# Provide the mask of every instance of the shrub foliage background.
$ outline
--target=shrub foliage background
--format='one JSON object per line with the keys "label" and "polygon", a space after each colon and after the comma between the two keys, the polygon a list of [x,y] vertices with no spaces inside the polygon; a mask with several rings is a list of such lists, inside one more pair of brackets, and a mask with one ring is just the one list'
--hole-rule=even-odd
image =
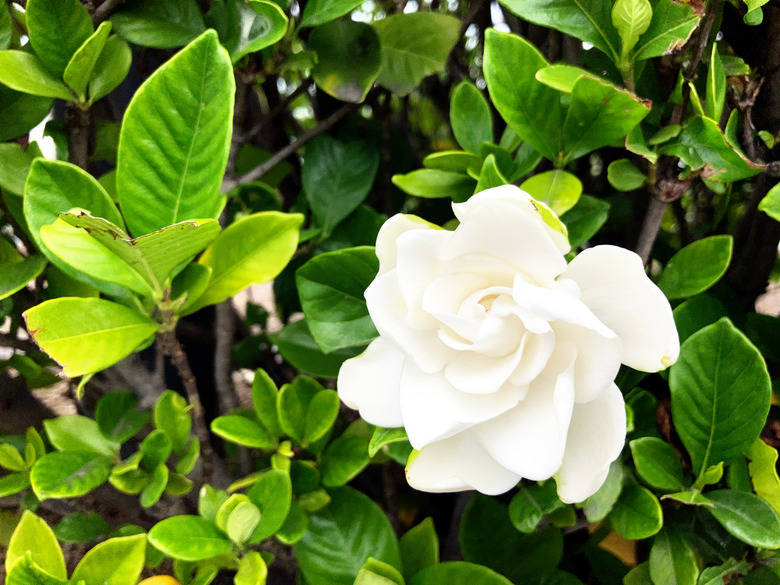
{"label": "shrub foliage background", "polygon": [[[141,576],[173,574],[183,583],[360,585],[624,583],[628,585],[780,584],[780,482],[777,471],[780,424],[772,381],[780,363],[777,306],[761,295],[777,277],[780,207],[776,142],[780,141],[780,8],[763,0],[548,0],[462,1],[247,0],[26,0],[0,4],[0,311],[5,321],[0,336],[0,497],[0,534],[8,584],[135,585]],[[340,365],[377,336],[362,295],[379,267],[371,247],[384,218],[401,210],[442,225],[453,220],[450,203],[513,182],[562,216],[573,250],[603,242],[635,249],[672,305],[682,344],[679,362],[657,375],[622,369],[616,381],[627,402],[628,441],[601,489],[580,505],[560,503],[553,482],[524,482],[504,496],[422,494],[408,488],[402,470],[411,449],[403,430],[374,428],[340,405],[333,383]],[[250,285],[273,280],[279,329],[266,307],[250,302],[240,317],[229,299]],[[40,403],[57,383],[71,393],[77,414],[53,417]],[[57,151],[46,158],[28,133],[53,111],[44,131]]]}

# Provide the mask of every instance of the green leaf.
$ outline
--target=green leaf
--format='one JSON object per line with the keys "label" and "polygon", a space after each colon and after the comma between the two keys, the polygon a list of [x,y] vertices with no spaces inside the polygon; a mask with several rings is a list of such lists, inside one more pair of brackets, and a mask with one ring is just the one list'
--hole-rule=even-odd
{"label": "green leaf", "polygon": [[449,54],[460,36],[460,21],[453,16],[432,12],[416,12],[405,14],[396,14],[372,23],[380,38],[382,50],[382,68],[377,82],[395,93],[403,96],[409,93],[428,75],[443,71]]}
{"label": "green leaf", "polygon": [[290,260],[297,246],[298,238],[298,230],[303,220],[301,214],[286,214],[278,212],[260,212],[249,216],[233,223],[225,229],[201,256],[198,262],[212,269],[211,277],[208,288],[188,310],[192,312],[207,305],[219,303],[242,290],[251,284],[267,282],[277,276]]}
{"label": "green leaf", "polygon": [[[23,258],[19,255],[19,261],[7,263],[0,262],[0,300],[7,298],[23,288],[31,281],[39,276],[43,271],[47,263],[44,257],[38,256],[32,256]],[[0,248],[4,246],[6,242],[4,239],[0,244]]]}
{"label": "green leaf", "polygon": [[733,182],[751,177],[761,172],[763,167],[746,159],[743,155],[729,144],[716,122],[701,116],[696,116],[685,125],[677,138],[673,141],[666,143],[659,149],[661,153],[678,157],[694,170],[702,170],[703,177],[712,181],[727,183]]}
{"label": "green leaf", "polygon": [[698,585],[723,585],[727,582],[723,580],[736,574],[744,574],[748,572],[748,565],[746,561],[737,561],[736,559],[730,558],[720,566],[705,568],[701,573],[698,583]]}
{"label": "green leaf", "polygon": [[16,562],[30,554],[29,560],[54,577],[62,579],[67,579],[66,567],[63,555],[54,533],[44,520],[26,509],[10,538],[5,558],[5,569],[8,573]]}
{"label": "green leaf", "polygon": [[316,380],[305,376],[298,376],[291,383],[283,385],[279,393],[277,405],[280,425],[285,434],[300,444],[306,440],[307,420],[311,402],[318,393],[325,390]]}
{"label": "green leaf", "polygon": [[560,219],[566,226],[568,233],[568,237],[572,250],[576,250],[580,246],[595,235],[606,222],[610,211],[610,203],[587,195],[581,195],[574,207],[563,214]]}
{"label": "green leaf", "polygon": [[473,194],[476,182],[471,177],[460,173],[430,169],[419,169],[403,175],[393,175],[391,179],[394,185],[409,195],[426,198],[439,198],[448,197],[457,202],[464,201]]}
{"label": "green leaf", "polygon": [[474,191],[476,193],[483,190],[508,184],[510,182],[502,174],[497,164],[495,155],[491,154],[486,157],[479,175],[479,179]]}
{"label": "green leaf", "polygon": [[729,235],[718,235],[704,238],[690,244],[678,252],[670,259],[665,268],[658,283],[659,288],[671,299],[678,299],[692,296],[708,289],[718,281],[725,273],[731,261],[733,246],[733,238]]}
{"label": "green leaf", "polygon": [[111,22],[102,22],[98,28],[78,49],[73,55],[63,73],[63,80],[76,94],[81,102],[86,102],[86,91],[93,72],[111,31]]}
{"label": "green leaf", "polygon": [[296,502],[292,502],[289,513],[282,527],[276,533],[276,538],[284,544],[293,545],[301,539],[308,529],[308,516],[301,506]]}
{"label": "green leaf", "polygon": [[426,568],[439,564],[439,541],[432,518],[429,517],[410,529],[400,538],[399,543],[403,567],[403,576],[409,583],[417,573]]}
{"label": "green leaf", "polygon": [[229,441],[243,446],[262,449],[272,449],[275,443],[274,438],[270,436],[266,430],[249,419],[243,416],[237,415],[227,415],[215,418],[212,422],[210,428],[213,433]]}
{"label": "green leaf", "polygon": [[113,457],[118,454],[120,446],[118,442],[111,441],[105,438],[100,431],[97,423],[93,419],[80,415],[66,415],[44,421],[44,426],[48,439],[55,448],[61,451],[89,451]]}
{"label": "green leaf", "polygon": [[255,371],[252,386],[252,400],[255,412],[262,426],[270,433],[274,440],[281,436],[282,432],[280,425],[276,406],[278,398],[278,389],[276,385],[265,370],[259,368]]}
{"label": "green leaf", "polygon": [[656,437],[643,437],[632,441],[629,445],[637,472],[644,482],[654,488],[666,491],[683,491],[687,486],[683,474],[682,463],[674,448],[666,442]]}
{"label": "green leaf", "polygon": [[[27,3],[25,11],[26,23],[32,47],[48,69],[57,77],[61,77],[72,57],[87,40],[94,30],[89,14],[83,4],[78,0],[32,0]],[[52,22],[56,22],[56,26],[52,26]]]}
{"label": "green leaf", "polygon": [[440,585],[444,584],[451,585],[473,585],[477,583],[481,585],[512,585],[511,581],[487,567],[467,562],[458,561],[443,563],[428,567],[419,572],[409,581],[409,585]]}
{"label": "green leaf", "polygon": [[309,529],[295,546],[295,553],[306,581],[311,585],[352,585],[357,575],[369,557],[385,562],[397,569],[401,567],[400,555],[397,541],[387,517],[373,501],[361,493],[347,487],[331,490],[332,499],[329,506],[310,517]]}
{"label": "green leaf", "polygon": [[364,437],[357,435],[343,435],[328,444],[322,456],[321,462],[322,484],[327,487],[334,487],[344,485],[359,474],[368,464],[370,460],[368,453],[368,442]]}
{"label": "green leaf", "polygon": [[634,47],[638,41],[640,36],[647,30],[650,25],[653,11],[649,0],[617,0],[612,8],[611,17],[612,23],[617,31],[622,42],[622,55],[627,55]]}
{"label": "green leaf", "polygon": [[104,583],[112,585],[136,585],[144,565],[146,550],[146,534],[139,534],[131,536],[111,538],[95,546],[84,556],[75,569],[71,577],[71,583],[77,583],[81,580],[90,584]]}
{"label": "green leaf", "polygon": [[268,571],[266,563],[261,554],[256,551],[249,551],[241,560],[234,579],[234,585],[265,585]]}
{"label": "green leaf", "polygon": [[724,318],[692,335],[682,345],[679,359],[671,368],[669,380],[672,399],[672,413],[674,425],[691,457],[694,467],[700,475],[712,464],[730,459],[746,451],[761,432],[769,407],[771,387],[765,364],[759,352],[740,331],[735,328],[728,319]]}
{"label": "green leaf", "polygon": [[89,542],[109,533],[111,529],[101,515],[95,512],[88,513],[82,513],[76,512],[67,515],[55,526],[54,531],[57,538],[65,542],[80,543]]}
{"label": "green leaf", "polygon": [[362,142],[344,143],[327,135],[320,135],[307,146],[306,155],[301,177],[308,202],[323,232],[323,237],[329,236],[334,228],[362,203],[371,189],[379,165],[379,156],[376,149]]}
{"label": "green leaf", "polygon": [[743,541],[753,546],[765,548],[775,548],[780,547],[780,519],[770,505],[759,497],[751,493],[729,490],[717,490],[706,493],[706,498],[709,502],[714,503],[716,507],[707,507],[708,510],[728,532]]}
{"label": "green leaf", "polygon": [[581,76],[572,87],[571,99],[563,127],[564,139],[564,163],[574,160],[594,150],[623,140],[628,134],[650,111],[650,104],[625,91],[616,88],[605,81],[588,76]]}
{"label": "green leaf", "polygon": [[385,446],[399,442],[408,442],[408,437],[404,427],[396,428],[386,428],[376,427],[369,442],[368,451],[369,456],[373,457],[381,450],[386,451]]}
{"label": "green leaf", "polygon": [[8,573],[5,582],[6,585],[68,585],[68,581],[64,579],[60,579],[53,576],[41,568],[33,561],[25,557],[16,562]]}
{"label": "green leaf", "polygon": [[778,458],[778,451],[759,438],[754,442],[746,453],[748,460],[748,468],[756,494],[772,506],[776,513],[780,516],[780,480],[778,476],[776,463]]}
{"label": "green leaf", "polygon": [[166,434],[170,440],[175,451],[181,454],[188,443],[192,422],[189,412],[190,407],[184,397],[171,390],[166,390],[159,396],[154,409],[154,418],[155,426]]}
{"label": "green leaf", "polygon": [[139,432],[151,418],[150,412],[137,410],[138,400],[134,394],[125,390],[117,390],[105,394],[99,401],[95,411],[95,420],[103,436],[112,441],[122,443],[128,440]]}
{"label": "green leaf", "polygon": [[19,143],[4,143],[0,145],[0,188],[13,194],[21,196],[24,190],[24,186],[33,160],[42,156],[40,149],[37,143],[31,143],[24,151]]}
{"label": "green leaf", "polygon": [[10,45],[14,35],[14,25],[13,20],[8,10],[7,6],[0,6],[0,50],[6,50]]}
{"label": "green leaf", "polygon": [[107,41],[94,66],[88,85],[88,94],[90,102],[94,102],[113,91],[126,77],[131,66],[132,54],[130,47],[123,39],[117,36],[111,36]]}
{"label": "green leaf", "polygon": [[758,206],[758,209],[777,221],[780,221],[780,183],[779,183],[772,187],[760,202]]}
{"label": "green leaf", "polygon": [[674,0],[661,0],[653,5],[653,16],[649,28],[641,37],[635,48],[634,61],[645,60],[674,52],[682,47],[695,29],[703,15],[703,11],[696,5],[680,3]]}
{"label": "green leaf", "polygon": [[482,164],[482,159],[475,154],[463,151],[442,151],[432,153],[426,156],[423,160],[423,164],[426,168],[430,169],[455,172],[456,173],[465,173],[469,170],[478,171]]}
{"label": "green leaf", "polygon": [[199,493],[198,504],[198,512],[200,516],[211,523],[215,523],[218,510],[229,498],[228,494],[223,490],[218,490],[207,484],[203,484]]}
{"label": "green leaf", "polygon": [[311,443],[320,439],[330,430],[336,420],[339,410],[340,401],[337,393],[333,390],[325,389],[315,394],[310,403],[306,414],[305,429],[304,435],[307,441]]}
{"label": "green leaf", "polygon": [[89,451],[65,451],[49,453],[37,461],[31,471],[30,478],[35,495],[41,500],[52,498],[65,498],[81,496],[86,494],[106,481],[110,475],[113,462],[110,457]]}
{"label": "green leaf", "polygon": [[224,205],[224,196],[219,193],[230,144],[235,86],[231,62],[226,51],[221,47],[214,31],[209,31],[199,37],[153,73],[136,92],[125,114],[120,135],[116,178],[120,205],[131,232],[136,236],[147,234],[172,224],[191,219],[217,218]]}
{"label": "green leaf", "polygon": [[576,176],[566,171],[558,169],[548,171],[532,176],[521,184],[520,188],[528,193],[537,200],[542,202],[551,208],[553,212],[560,215],[574,207],[582,193],[582,184]]}
{"label": "green leaf", "polygon": [[172,450],[172,444],[166,433],[160,429],[156,429],[147,435],[141,443],[139,447],[139,451],[142,455],[143,465],[148,470],[154,470],[168,460]]}
{"label": "green leaf", "polygon": [[379,36],[372,26],[365,23],[343,20],[323,24],[312,30],[309,39],[309,47],[317,53],[317,61],[312,70],[312,76],[317,85],[328,94],[342,101],[354,103],[362,102],[378,77],[382,68],[382,49]]}
{"label": "green leaf", "polygon": [[167,518],[159,522],[149,531],[148,538],[150,543],[155,547],[172,558],[187,561],[198,561],[229,553],[231,549],[231,544],[227,536],[223,533],[210,521],[198,516],[180,515]]}
{"label": "green leaf", "polygon": [[330,378],[336,378],[342,363],[347,359],[354,357],[362,351],[358,348],[346,348],[326,354],[320,350],[310,333],[307,322],[303,319],[286,326],[278,332],[269,336],[281,355],[292,365],[297,369],[305,373],[319,377]]}
{"label": "green leaf", "polygon": [[609,515],[610,524],[622,537],[631,540],[639,540],[648,538],[658,532],[663,525],[662,509],[659,501],[648,489],[634,484],[628,484],[622,491],[613,509]]}
{"label": "green leaf", "polygon": [[73,96],[66,86],[56,77],[49,72],[35,55],[23,51],[13,50],[0,51],[0,82],[10,88],[20,92],[43,97],[59,98],[69,101],[73,100]]}
{"label": "green leaf", "polygon": [[616,189],[620,191],[631,191],[639,188],[646,182],[646,176],[627,159],[618,159],[609,164],[607,174],[609,183]]}
{"label": "green leaf", "polygon": [[239,503],[231,512],[228,517],[225,530],[232,541],[239,545],[243,545],[249,538],[261,519],[261,514],[259,509],[251,502],[244,501]]}
{"label": "green leaf", "polygon": [[0,443],[0,466],[11,471],[23,471],[27,469],[27,466],[18,449],[13,445],[4,443]]}
{"label": "green leaf", "polygon": [[127,40],[141,46],[163,49],[183,46],[193,40],[206,29],[197,0],[168,0],[161,2],[154,0],[133,0],[123,4],[123,10],[114,13],[111,17],[115,30]]}
{"label": "green leaf", "polygon": [[102,370],[116,363],[149,341],[159,326],[136,311],[112,302],[96,298],[70,298],[66,297],[43,302],[23,313],[30,333],[43,350],[64,366],[66,376],[73,377]]}
{"label": "green leaf", "polygon": [[572,65],[564,64],[554,64],[538,70],[535,75],[536,80],[556,90],[571,94],[575,83],[582,75],[590,75],[588,71]]}
{"label": "green leaf", "polygon": [[566,506],[558,499],[555,483],[549,481],[544,484],[537,484],[522,488],[511,500],[508,509],[509,518],[513,525],[518,531],[526,534],[534,532],[544,515],[549,514]]}
{"label": "green leaf", "polygon": [[236,11],[228,21],[229,37],[225,40],[224,45],[230,55],[232,63],[236,63],[246,55],[259,51],[276,43],[283,38],[287,30],[288,20],[283,10],[276,3],[264,0],[254,0],[244,1],[240,0],[229,4],[228,10]]}
{"label": "green leaf", "polygon": [[261,518],[249,539],[248,544],[255,544],[269,538],[282,528],[291,509],[292,491],[292,485],[290,475],[286,472],[278,470],[270,470],[263,473],[259,480],[252,485],[247,494],[254,505],[260,510]]}
{"label": "green leaf", "polygon": [[726,91],[726,77],[723,65],[717,47],[717,43],[713,43],[712,48],[706,83],[706,98],[705,111],[707,116],[716,122],[719,122],[724,108]]}
{"label": "green leaf", "polygon": [[303,310],[311,333],[320,348],[326,353],[345,347],[365,345],[378,335],[368,312],[364,295],[365,290],[375,277],[378,269],[378,261],[372,247],[357,247],[317,255],[296,271],[296,280]]}
{"label": "green leaf", "polygon": [[590,43],[611,57],[614,62],[618,60],[619,36],[613,25],[610,12],[611,5],[597,0],[503,0],[502,4],[515,14],[524,19],[539,25],[556,29]]}
{"label": "green leaf", "polygon": [[0,70],[0,141],[10,140],[24,135],[44,119],[51,110],[53,103],[53,98],[42,97],[18,92],[13,90],[2,83],[2,70]]}
{"label": "green leaf", "polygon": [[607,477],[599,490],[593,495],[586,499],[581,505],[587,519],[592,523],[598,522],[604,519],[613,508],[622,490],[623,479],[624,475],[622,463],[618,460],[611,464]]}
{"label": "green leaf", "polygon": [[478,155],[483,142],[493,142],[493,123],[489,105],[482,93],[476,86],[469,82],[464,81],[457,85],[453,91],[450,101],[450,120],[454,136],[462,148]]}
{"label": "green leaf", "polygon": [[726,316],[726,310],[722,304],[714,298],[706,294],[703,294],[692,297],[675,308],[673,312],[679,336],[680,342],[684,341],[694,333],[700,329],[715,322],[722,317]]}
{"label": "green leaf", "polygon": [[686,540],[676,531],[665,526],[654,539],[650,553],[649,562],[649,572],[654,585],[696,585],[699,574],[699,569],[694,552]]}
{"label": "green leaf", "polygon": [[31,485],[28,473],[24,472],[22,473],[11,473],[0,478],[0,497],[6,497],[20,492],[26,489]]}
{"label": "green leaf", "polygon": [[328,22],[346,14],[361,5],[361,0],[313,0],[306,3],[300,24],[300,28],[316,26]]}
{"label": "green leaf", "polygon": [[389,564],[369,558],[359,572],[357,577],[354,582],[354,585],[405,585],[404,579],[400,572]]}

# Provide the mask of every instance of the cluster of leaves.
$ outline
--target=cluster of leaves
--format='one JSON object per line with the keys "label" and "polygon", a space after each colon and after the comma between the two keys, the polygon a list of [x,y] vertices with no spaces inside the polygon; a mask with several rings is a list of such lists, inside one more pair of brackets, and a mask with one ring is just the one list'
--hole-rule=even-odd
{"label": "cluster of leaves", "polygon": [[[78,397],[99,372],[152,344],[180,369],[189,401],[169,389],[156,396],[152,413],[138,408],[137,389],[108,392],[97,403],[93,416],[69,415],[43,421],[44,431],[0,438],[0,497],[16,496],[23,513],[4,517],[7,585],[135,585],[143,572],[173,573],[182,584],[205,585],[228,573],[236,585],[263,585],[290,550],[298,582],[311,585],[556,584],[696,585],[780,583],[780,502],[772,376],[780,366],[778,318],[754,312],[755,297],[740,298],[726,274],[752,265],[744,234],[759,231],[767,216],[780,222],[780,186],[766,187],[770,157],[780,131],[750,126],[759,74],[716,29],[726,10],[721,2],[658,0],[507,0],[491,3],[413,3],[310,0],[306,3],[265,0],[130,0],[88,4],[73,0],[29,0],[0,3],[0,310],[17,350],[0,364],[35,389],[53,384],[58,361],[67,377],[80,377]],[[448,203],[505,183],[515,183],[561,216],[574,251],[595,241],[635,245],[636,217],[645,218],[637,248],[672,304],[682,343],[680,359],[667,374],[647,375],[625,369],[616,380],[627,402],[629,441],[600,491],[578,506],[558,501],[553,483],[524,482],[506,500],[474,495],[457,517],[460,562],[439,562],[439,534],[447,530],[450,500],[441,497],[432,511],[393,481],[412,450],[402,429],[378,429],[341,411],[332,383],[341,364],[377,336],[362,294],[379,269],[372,245],[387,212],[412,211],[437,224],[451,221]],[[272,278],[283,328],[269,335],[266,315],[251,304],[245,322],[251,333],[234,348],[234,361],[253,370],[275,350],[284,370],[254,370],[250,408],[217,408],[207,433],[204,412],[175,332],[180,320]],[[96,512],[68,514],[51,530],[43,519],[48,499],[79,499],[106,485],[137,498],[156,521],[113,527]],[[219,490],[208,483],[212,438],[224,439],[229,457],[246,462]],[[28,132],[64,101],[67,118],[46,123],[61,160],[46,158]],[[95,544],[68,576],[58,540]],[[731,0],[747,27],[762,24],[765,0]],[[121,120],[95,121],[96,111],[124,92],[133,91]],[[555,37],[576,48],[576,64],[546,57]],[[379,488],[360,482],[382,468],[386,512],[375,501]],[[177,498],[192,514],[164,516],[164,503]],[[23,319],[40,352],[18,334]],[[140,84],[131,80],[149,64],[157,68]],[[769,265],[757,277],[762,284],[775,273]]]}

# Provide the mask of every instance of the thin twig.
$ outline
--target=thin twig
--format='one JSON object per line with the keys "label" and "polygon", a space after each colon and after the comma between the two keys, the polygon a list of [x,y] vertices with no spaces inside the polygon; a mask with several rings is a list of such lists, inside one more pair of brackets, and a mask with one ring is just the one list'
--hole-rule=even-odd
{"label": "thin twig", "polygon": [[98,25],[109,17],[116,8],[123,0],[104,0],[95,10],[92,16],[92,21],[94,26]]}
{"label": "thin twig", "polygon": [[91,123],[91,116],[89,111],[80,109],[79,107],[73,104],[69,104],[66,110],[66,122],[68,129],[68,150],[69,162],[78,166],[86,170],[89,160],[89,146]]}
{"label": "thin twig", "polygon": [[234,179],[230,180],[226,179],[222,185],[222,192],[226,192],[234,188],[239,185],[248,183],[257,180],[274,168],[297,150],[306,144],[320,134],[329,130],[349,114],[355,110],[357,106],[354,104],[346,104],[325,119],[321,121],[318,125],[302,134],[293,142],[281,149],[265,162],[254,169]]}
{"label": "thin twig", "polygon": [[231,378],[232,350],[235,332],[235,317],[233,308],[230,299],[216,305],[216,340],[214,358],[214,370],[215,386],[219,400],[221,413],[225,414],[236,407],[237,403]]}

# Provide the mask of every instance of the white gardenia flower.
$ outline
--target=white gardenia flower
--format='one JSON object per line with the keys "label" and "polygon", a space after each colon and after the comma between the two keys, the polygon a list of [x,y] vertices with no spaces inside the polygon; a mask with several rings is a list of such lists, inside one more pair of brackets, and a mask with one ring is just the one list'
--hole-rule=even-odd
{"label": "white gardenia flower", "polygon": [[492,496],[509,490],[522,478],[539,481],[554,477],[561,500],[578,503],[597,491],[624,445],[626,421],[623,397],[614,382],[621,363],[643,371],[658,371],[672,364],[679,354],[679,341],[668,299],[646,276],[639,256],[616,246],[598,246],[585,250],[567,265],[564,255],[570,248],[563,229],[550,210],[513,185],[483,191],[452,207],[460,223],[454,231],[440,230],[416,217],[398,214],[386,221],[377,238],[376,253],[380,262],[379,274],[365,292],[368,309],[380,335],[362,354],[343,363],[337,385],[341,399],[369,422],[384,427],[405,427],[414,450],[406,469],[410,485],[424,491],[443,492],[473,489]]}

